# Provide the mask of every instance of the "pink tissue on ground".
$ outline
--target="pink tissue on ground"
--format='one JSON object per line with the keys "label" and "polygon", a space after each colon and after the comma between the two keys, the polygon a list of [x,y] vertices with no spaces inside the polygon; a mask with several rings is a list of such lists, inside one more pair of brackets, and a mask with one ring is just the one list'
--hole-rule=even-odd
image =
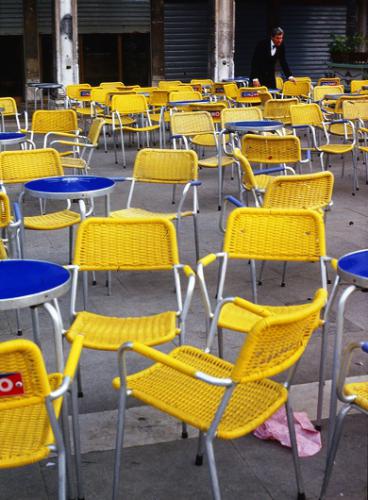
{"label": "pink tissue on ground", "polygon": [[[294,412],[294,419],[298,450],[299,457],[306,457],[314,455],[320,451],[322,447],[320,432],[316,430],[305,412]],[[265,440],[277,440],[284,446],[291,447],[286,414],[284,405],[271,417],[254,431],[254,435],[259,438]]]}

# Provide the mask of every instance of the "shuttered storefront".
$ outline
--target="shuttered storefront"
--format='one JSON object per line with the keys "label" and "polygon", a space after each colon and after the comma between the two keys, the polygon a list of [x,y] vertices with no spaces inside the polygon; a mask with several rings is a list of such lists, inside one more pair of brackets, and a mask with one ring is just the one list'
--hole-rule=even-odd
{"label": "shuttered storefront", "polygon": [[345,34],[346,24],[346,6],[342,5],[337,5],[332,2],[325,2],[324,4],[318,5],[293,4],[282,5],[280,15],[280,24],[284,28],[286,35],[287,59],[293,74],[301,76],[306,75],[316,78],[323,76],[328,69],[327,64],[329,57],[328,45],[331,33],[341,34]]}
{"label": "shuttered storefront", "polygon": [[237,0],[235,14],[235,52],[234,56],[235,70],[235,76],[249,76],[251,67],[251,60],[256,44],[267,36],[267,4],[265,0]]}
{"label": "shuttered storefront", "polygon": [[165,44],[165,78],[170,79],[188,81],[192,78],[204,78],[208,77],[209,71],[210,47],[211,3],[206,0],[194,0],[183,1],[166,0],[164,14]]}

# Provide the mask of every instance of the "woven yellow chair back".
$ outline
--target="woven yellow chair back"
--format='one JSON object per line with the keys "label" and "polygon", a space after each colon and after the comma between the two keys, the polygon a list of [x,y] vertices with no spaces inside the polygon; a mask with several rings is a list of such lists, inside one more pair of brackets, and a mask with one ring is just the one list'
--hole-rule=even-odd
{"label": "woven yellow chair back", "polygon": [[236,84],[234,83],[226,83],[228,84],[224,85],[224,90],[226,98],[231,99],[236,99],[238,94],[238,88]]}
{"label": "woven yellow chair back", "polygon": [[159,107],[166,106],[169,100],[169,91],[165,90],[154,90],[151,94],[149,99],[149,103],[151,106],[155,106]]}
{"label": "woven yellow chair back", "polygon": [[171,91],[169,94],[169,102],[182,101],[201,100],[202,98],[202,94],[191,89],[192,90],[179,90]]}
{"label": "woven yellow chair back", "polygon": [[324,77],[319,79],[317,83],[317,86],[325,86],[323,85],[330,86],[339,86],[341,83],[341,81],[339,77]]}
{"label": "woven yellow chair back", "polygon": [[16,151],[5,151],[0,153],[0,179],[4,184],[19,183],[24,183],[34,179],[46,177],[59,176],[64,174],[59,155],[57,151],[51,148],[44,149]]}
{"label": "woven yellow chair back", "polygon": [[342,110],[343,118],[351,120],[355,120],[360,119],[364,121],[368,120],[368,99],[364,100],[345,100],[342,104]]}
{"label": "woven yellow chair back", "polygon": [[291,123],[296,126],[299,125],[303,125],[322,126],[323,118],[322,112],[320,108],[315,102],[311,104],[301,104],[294,106],[290,106]]}
{"label": "woven yellow chair back", "polygon": [[261,91],[263,92],[259,92],[259,96],[261,105],[265,105],[266,102],[272,99],[272,95],[267,91]]}
{"label": "woven yellow chair back", "polygon": [[313,92],[313,100],[315,101],[319,101],[325,97],[327,95],[332,94],[342,94],[344,91],[343,86],[335,85],[337,86],[318,86],[314,87]]}
{"label": "woven yellow chair back", "polygon": [[267,87],[263,86],[259,86],[261,87],[241,87],[237,89],[237,101],[242,103],[249,104],[259,104],[261,103],[261,99],[260,94],[267,92]]}
{"label": "woven yellow chair back", "polygon": [[267,188],[263,201],[263,208],[299,208],[322,209],[328,206],[331,201],[334,182],[334,176],[330,171],[309,174],[280,176],[273,177]]}
{"label": "woven yellow chair back", "polygon": [[1,97],[0,100],[0,108],[4,109],[0,112],[5,116],[12,116],[17,114],[17,105],[15,100],[11,97]]}
{"label": "woven yellow chair back", "polygon": [[82,96],[81,95],[81,91],[86,90],[91,90],[91,85],[87,83],[83,83],[85,84],[75,84],[67,85],[66,88],[66,95],[71,99],[76,100],[80,100]]}
{"label": "woven yellow chair back", "polygon": [[254,176],[252,168],[249,162],[245,156],[241,152],[240,148],[234,148],[233,153],[234,158],[239,162],[241,168],[242,174],[242,183],[249,189],[256,189],[257,187],[256,177]]}
{"label": "woven yellow chair back", "polygon": [[0,409],[16,408],[28,404],[33,404],[42,401],[51,391],[48,377],[42,355],[37,345],[29,340],[18,339],[0,343]]}
{"label": "woven yellow chair back", "polygon": [[122,82],[118,82],[119,81],[115,82],[101,82],[99,86],[101,87],[110,88],[114,88],[123,87],[126,85]]}
{"label": "woven yellow chair back", "polygon": [[106,95],[110,92],[111,88],[101,87],[95,87],[91,89],[91,101],[97,102],[98,103],[102,105],[104,105],[106,100]]}
{"label": "woven yellow chair back", "polygon": [[258,107],[241,107],[237,108],[231,108],[225,109],[221,111],[221,125],[224,129],[225,124],[230,122],[239,121],[253,121],[262,120],[262,110]]}
{"label": "woven yellow chair back", "polygon": [[227,101],[219,101],[214,103],[195,103],[188,106],[191,111],[205,111],[209,112],[212,118],[214,123],[221,123],[221,113],[223,109],[229,109],[228,106],[229,106]]}
{"label": "woven yellow chair back", "polygon": [[78,126],[77,115],[75,111],[71,109],[64,109],[62,110],[38,110],[33,114],[32,121],[32,132],[36,133],[61,132],[74,132],[78,130]]}
{"label": "woven yellow chair back", "polygon": [[219,82],[215,82],[213,85],[211,93],[219,97],[225,97],[225,91],[224,87],[226,84]]}
{"label": "woven yellow chair back", "polygon": [[301,161],[301,147],[299,138],[295,136],[262,136],[254,134],[248,134],[242,137],[242,152],[250,162],[271,164],[288,163],[295,163]]}
{"label": "woven yellow chair back", "polygon": [[209,85],[213,85],[213,80],[209,79],[192,79],[190,83],[193,84]]}
{"label": "woven yellow chair back", "polygon": [[296,76],[298,77],[294,77],[296,81],[305,81],[311,84],[312,81],[310,77],[306,76]]}
{"label": "woven yellow chair back", "polygon": [[278,76],[276,76],[276,88],[281,90],[283,86],[283,81],[282,77]]}
{"label": "woven yellow chair back", "polygon": [[148,106],[147,101],[145,96],[137,94],[131,94],[127,95],[122,94],[118,95],[113,95],[111,102],[111,108],[113,112],[117,112],[123,114],[135,114],[146,113],[148,110]]}
{"label": "woven yellow chair back", "polygon": [[335,113],[340,114],[344,113],[343,112],[343,106],[344,102],[368,102],[368,95],[361,95],[357,96],[342,96],[338,99],[336,100],[335,109]]}
{"label": "woven yellow chair back", "polygon": [[291,118],[290,117],[290,106],[298,104],[298,98],[287,98],[285,99],[274,99],[268,100],[265,104],[263,114],[264,118],[271,119],[278,119],[286,122],[290,122]]}
{"label": "woven yellow chair back", "polygon": [[11,215],[10,204],[8,196],[3,192],[0,192],[0,228],[4,228],[8,226],[10,224],[11,220]]}
{"label": "woven yellow chair back", "polygon": [[180,81],[160,81],[158,85],[159,89],[166,90],[170,90],[171,88],[179,86],[179,85],[183,83]]}
{"label": "woven yellow chair back", "polygon": [[351,91],[352,93],[361,91],[363,86],[368,86],[368,80],[352,80],[351,83]]}
{"label": "woven yellow chair back", "polygon": [[133,172],[133,177],[138,180],[148,182],[171,183],[186,183],[198,179],[198,158],[196,152],[191,150],[158,149],[146,148],[138,152],[135,160]]}
{"label": "woven yellow chair back", "polygon": [[179,263],[177,241],[174,225],[169,221],[160,218],[144,219],[136,218],[132,219],[90,218],[81,223],[78,230],[75,248],[74,264],[78,265],[83,272],[92,270],[101,271],[113,270],[118,271],[128,270],[133,271],[169,270]]}
{"label": "woven yellow chair back", "polygon": [[302,355],[314,330],[319,326],[321,310],[325,305],[327,298],[327,291],[320,288],[316,293],[312,302],[300,311],[281,314],[271,315],[256,323],[247,336],[232,370],[232,379],[237,382],[260,379],[273,376],[290,368]]}
{"label": "woven yellow chair back", "polygon": [[296,80],[296,82],[289,81],[285,81],[283,85],[282,91],[283,95],[288,96],[304,97],[309,96],[310,92],[311,85],[309,81],[305,80]]}
{"label": "woven yellow chair back", "polygon": [[88,134],[88,139],[90,143],[96,146],[98,145],[98,143],[101,131],[105,123],[104,119],[102,118],[94,118],[91,124]]}
{"label": "woven yellow chair back", "polygon": [[215,129],[213,121],[211,116],[209,112],[205,111],[198,111],[194,112],[183,112],[173,113],[170,120],[171,127],[171,131],[173,135],[180,135],[189,136],[204,133],[214,133]]}
{"label": "woven yellow chair back", "polygon": [[325,238],[325,230],[322,216],[314,210],[296,209],[272,209],[247,207],[235,209],[230,215],[228,219],[224,243],[224,251],[228,253],[230,258],[241,259],[295,261],[318,261],[320,257],[326,255]]}

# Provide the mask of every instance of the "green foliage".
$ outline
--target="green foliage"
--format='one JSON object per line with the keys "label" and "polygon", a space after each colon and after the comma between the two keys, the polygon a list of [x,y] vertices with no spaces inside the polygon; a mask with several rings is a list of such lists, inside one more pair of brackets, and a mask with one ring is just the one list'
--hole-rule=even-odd
{"label": "green foliage", "polygon": [[361,34],[357,33],[353,35],[346,35],[330,34],[330,38],[331,40],[329,44],[329,49],[331,54],[336,53],[349,53],[358,52],[363,43],[367,40]]}

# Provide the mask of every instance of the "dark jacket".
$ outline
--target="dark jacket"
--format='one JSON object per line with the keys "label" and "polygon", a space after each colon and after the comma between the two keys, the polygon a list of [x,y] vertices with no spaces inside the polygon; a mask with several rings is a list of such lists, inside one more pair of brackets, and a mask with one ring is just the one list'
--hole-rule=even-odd
{"label": "dark jacket", "polygon": [[287,79],[292,74],[286,60],[285,53],[285,48],[284,44],[277,48],[274,56],[271,55],[271,39],[260,41],[255,49],[252,60],[251,67],[251,80],[258,78],[261,84],[266,86],[269,88],[276,88],[275,75],[275,69],[276,63],[278,60]]}

